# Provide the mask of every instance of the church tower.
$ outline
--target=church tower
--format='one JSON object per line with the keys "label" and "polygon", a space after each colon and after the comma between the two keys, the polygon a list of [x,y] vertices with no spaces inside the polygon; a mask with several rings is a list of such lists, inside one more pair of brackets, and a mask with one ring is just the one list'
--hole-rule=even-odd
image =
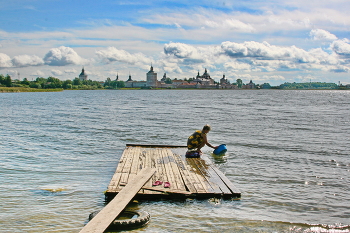
{"label": "church tower", "polygon": [[82,71],[79,76],[79,80],[83,81],[88,79],[86,78],[88,77],[85,73],[84,67],[83,66]]}
{"label": "church tower", "polygon": [[156,88],[157,86],[157,72],[156,74],[153,70],[153,66],[151,65],[150,71],[147,74],[147,87],[149,87]]}
{"label": "church tower", "polygon": [[132,82],[133,81],[131,77],[131,74],[129,72],[129,77],[127,81],[125,82]]}
{"label": "church tower", "polygon": [[166,75],[166,73],[164,73],[163,78],[162,77],[161,82],[165,82],[167,78]]}

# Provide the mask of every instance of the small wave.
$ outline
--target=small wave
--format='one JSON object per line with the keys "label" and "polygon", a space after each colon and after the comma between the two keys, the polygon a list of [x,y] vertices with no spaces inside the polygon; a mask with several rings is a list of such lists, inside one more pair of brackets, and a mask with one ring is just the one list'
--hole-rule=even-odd
{"label": "small wave", "polygon": [[43,188],[40,190],[50,191],[48,192],[55,193],[65,191],[68,189],[62,188]]}
{"label": "small wave", "polygon": [[337,224],[333,225],[321,224],[300,224],[305,226],[300,227],[298,226],[294,226],[294,227],[290,229],[290,232],[296,233],[300,232],[307,233],[348,233],[350,232],[350,225],[345,225]]}
{"label": "small wave", "polygon": [[46,186],[37,188],[39,189],[31,190],[35,194],[44,196],[48,196],[55,195],[53,196],[59,195],[57,196],[66,195],[72,192],[72,190],[70,190],[67,188],[63,186],[55,185],[50,185]]}

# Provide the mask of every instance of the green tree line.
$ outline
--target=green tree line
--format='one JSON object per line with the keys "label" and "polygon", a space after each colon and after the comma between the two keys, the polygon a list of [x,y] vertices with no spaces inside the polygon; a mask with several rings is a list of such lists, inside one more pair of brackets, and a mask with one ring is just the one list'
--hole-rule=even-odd
{"label": "green tree line", "polygon": [[[42,77],[37,77],[34,81],[30,81],[25,77],[22,81],[15,79],[13,81],[9,75],[3,76],[5,75],[0,74],[0,87],[20,87],[42,89],[78,89],[82,90],[105,89],[117,89],[125,87],[125,81],[112,80],[108,78],[102,83],[97,81],[87,80],[81,80],[78,78],[71,80],[61,81],[60,79],[53,77],[44,78]],[[317,82],[299,83],[290,83],[286,82],[286,83],[276,86],[272,87],[269,83],[260,84],[260,88],[265,89],[271,89],[269,88],[278,89],[339,89],[338,85],[334,83]],[[235,84],[240,88],[244,85],[241,79],[237,79]],[[171,84],[175,80],[179,80],[167,78],[165,82]],[[184,81],[191,82],[194,78],[185,79],[185,77]]]}
{"label": "green tree line", "polygon": [[26,77],[21,81],[17,79],[13,81],[9,75],[3,76],[5,75],[0,74],[0,87],[24,87],[28,88],[47,89],[84,89],[88,90],[95,89],[117,89],[125,87],[124,81],[118,81],[114,80],[112,81],[109,77],[105,82],[101,82],[89,80],[81,80],[78,78],[71,80],[67,80],[63,81],[57,78],[53,77],[44,78],[42,77],[38,77],[33,81],[29,81]]}
{"label": "green tree line", "polygon": [[301,83],[297,83],[293,82],[295,83],[285,83],[280,85],[280,89],[338,89],[338,85],[334,83],[316,82]]}
{"label": "green tree line", "polygon": [[12,80],[10,76],[8,74],[6,77],[1,74],[0,75],[0,86],[11,87],[12,85]]}
{"label": "green tree line", "polygon": [[124,81],[122,81],[112,80],[108,77],[104,84],[104,87],[107,89],[115,89],[124,88],[125,86],[125,85]]}

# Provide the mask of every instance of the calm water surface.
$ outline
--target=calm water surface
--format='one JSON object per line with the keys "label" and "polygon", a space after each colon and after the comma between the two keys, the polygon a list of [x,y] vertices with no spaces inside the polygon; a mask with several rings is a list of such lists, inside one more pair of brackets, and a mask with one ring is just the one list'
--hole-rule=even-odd
{"label": "calm water surface", "polygon": [[163,144],[185,145],[188,136],[208,122],[213,128],[208,137],[211,143],[217,145],[225,143],[229,150],[224,157],[212,157],[210,148],[206,147],[204,151],[242,192],[241,200],[189,200],[181,202],[162,201],[133,203],[131,208],[148,211],[151,215],[151,222],[145,227],[131,232],[350,232],[350,144],[349,140],[350,120],[350,91],[275,91],[271,90],[249,91],[197,90],[124,90],[120,91],[67,91],[56,93],[0,93],[0,206],[0,232],[78,232],[86,224],[89,213],[104,207],[104,194],[126,143]]}

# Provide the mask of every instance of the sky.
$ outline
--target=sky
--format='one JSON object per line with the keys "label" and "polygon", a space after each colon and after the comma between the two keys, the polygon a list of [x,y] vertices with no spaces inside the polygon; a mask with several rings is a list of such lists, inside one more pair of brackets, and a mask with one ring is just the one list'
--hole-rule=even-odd
{"label": "sky", "polygon": [[350,84],[350,0],[273,0],[269,1],[255,0],[198,0],[154,1],[126,0],[122,1],[40,0],[0,0],[0,74],[9,75],[14,79],[23,79],[34,80],[38,77],[54,77],[64,80],[77,78],[84,67],[89,79],[96,81],[105,81],[108,77],[114,80],[118,74],[119,79],[126,81],[130,73],[133,80],[146,80],[146,74],[152,65],[160,80],[165,72],[170,79],[194,78],[199,71],[201,76],[206,68],[213,79],[217,81],[224,76],[233,83],[240,78],[245,84],[251,80],[257,84],[269,83],[274,86],[287,82],[325,82]]}

